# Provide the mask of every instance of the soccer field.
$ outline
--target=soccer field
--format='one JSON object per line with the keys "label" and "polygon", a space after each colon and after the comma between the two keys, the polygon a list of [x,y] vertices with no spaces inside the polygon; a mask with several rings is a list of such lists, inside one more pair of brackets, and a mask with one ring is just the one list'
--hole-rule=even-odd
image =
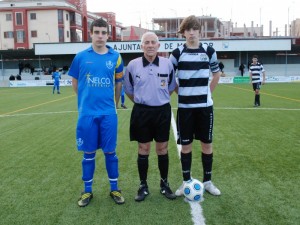
{"label": "soccer field", "polygon": [[[138,203],[133,200],[139,185],[139,181],[136,163],[137,155],[137,142],[129,142],[129,121],[132,105],[126,98],[127,110],[122,109],[118,110],[119,122],[118,147],[119,167],[120,171],[119,184],[126,201],[125,205],[116,205],[109,196],[109,186],[102,152],[98,152],[93,190],[94,197],[90,205],[84,208],[77,207],[77,200],[83,187],[81,179],[81,163],[82,155],[76,150],[75,139],[75,130],[77,118],[76,98],[71,87],[61,87],[62,95],[52,94],[52,87],[19,88],[0,88],[0,114],[1,190],[0,203],[1,225],[97,225],[101,224],[150,225],[192,225],[191,206],[180,197],[173,201],[167,199],[159,193],[159,174],[156,155],[153,148],[150,156],[148,178],[150,194],[144,202]],[[205,200],[201,205],[206,225],[228,225],[243,224],[272,225],[299,224],[300,215],[300,83],[286,83],[282,84],[266,84],[261,89],[261,108],[253,108],[254,95],[251,84],[234,85],[230,84],[220,84],[213,95],[215,106],[214,149],[213,181],[223,194],[218,198],[205,193]],[[170,159],[169,180],[173,192],[182,182],[181,167],[172,129],[170,133],[169,152]],[[201,180],[202,176],[201,155],[199,143],[195,141],[193,153],[192,176]],[[172,104],[174,115],[176,115],[176,95],[172,94]]]}

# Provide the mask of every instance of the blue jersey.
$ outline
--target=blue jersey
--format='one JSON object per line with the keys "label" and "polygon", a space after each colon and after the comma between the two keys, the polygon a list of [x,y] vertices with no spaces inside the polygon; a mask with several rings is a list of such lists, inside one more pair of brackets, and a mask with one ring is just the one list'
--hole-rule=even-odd
{"label": "blue jersey", "polygon": [[99,54],[94,51],[92,47],[89,48],[77,54],[72,63],[68,74],[78,80],[78,107],[79,115],[107,115],[116,114],[115,93],[115,82],[122,82],[123,76],[123,63],[120,54],[112,49],[111,47],[107,46],[108,50],[107,54]]}
{"label": "blue jersey", "polygon": [[59,81],[61,78],[61,76],[59,72],[54,72],[52,76],[52,78],[53,78],[55,83],[59,83]]}

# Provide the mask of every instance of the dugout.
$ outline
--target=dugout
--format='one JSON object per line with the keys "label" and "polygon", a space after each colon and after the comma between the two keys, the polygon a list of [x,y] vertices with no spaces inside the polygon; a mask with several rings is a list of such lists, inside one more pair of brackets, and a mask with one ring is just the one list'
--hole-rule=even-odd
{"label": "dugout", "polygon": [[[266,67],[268,74],[277,72],[281,75],[299,75],[300,57],[300,44],[292,38],[288,37],[286,38],[272,38],[240,39],[213,39],[201,40],[202,43],[212,46],[216,49],[219,61],[223,62],[225,66],[225,72],[229,75],[239,75],[238,66],[244,62],[247,70],[247,65],[254,54],[258,55],[260,60]],[[23,60],[30,59],[35,68],[49,67],[54,64],[57,68],[69,67],[76,53],[89,47],[92,43],[38,43],[34,44],[34,48],[29,50],[5,50],[0,51],[2,65],[2,69],[18,69],[18,61]],[[108,42],[107,44],[121,53],[125,67],[129,61],[143,55],[140,45],[140,41],[128,41],[124,42]],[[171,40],[160,40],[161,45],[159,50],[160,54],[166,56],[177,47],[185,42],[184,39],[173,39]]]}

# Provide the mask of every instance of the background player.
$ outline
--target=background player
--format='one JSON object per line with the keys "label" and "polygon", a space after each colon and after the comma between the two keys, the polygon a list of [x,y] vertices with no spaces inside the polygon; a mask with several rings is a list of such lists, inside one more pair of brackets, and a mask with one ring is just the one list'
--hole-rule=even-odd
{"label": "background player", "polygon": [[256,55],[255,54],[252,58],[252,62],[249,68],[250,80],[250,81],[252,84],[254,92],[255,92],[254,107],[259,107],[260,105],[260,93],[261,85],[264,84],[265,84],[265,71],[263,65],[259,62],[258,61],[258,56]]}
{"label": "background player", "polygon": [[57,94],[60,94],[60,83],[61,75],[58,69],[56,68],[52,75],[52,79],[54,80],[53,91],[53,95],[55,91],[56,88],[57,90]]}

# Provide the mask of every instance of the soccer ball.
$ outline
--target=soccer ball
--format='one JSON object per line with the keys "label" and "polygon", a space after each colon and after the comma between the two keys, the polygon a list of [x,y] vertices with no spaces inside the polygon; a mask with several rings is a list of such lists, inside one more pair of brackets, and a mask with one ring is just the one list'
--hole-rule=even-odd
{"label": "soccer ball", "polygon": [[203,200],[204,188],[204,187],[203,183],[196,179],[192,179],[186,182],[185,183],[183,187],[184,196],[188,199],[187,200],[195,202],[199,202]]}

